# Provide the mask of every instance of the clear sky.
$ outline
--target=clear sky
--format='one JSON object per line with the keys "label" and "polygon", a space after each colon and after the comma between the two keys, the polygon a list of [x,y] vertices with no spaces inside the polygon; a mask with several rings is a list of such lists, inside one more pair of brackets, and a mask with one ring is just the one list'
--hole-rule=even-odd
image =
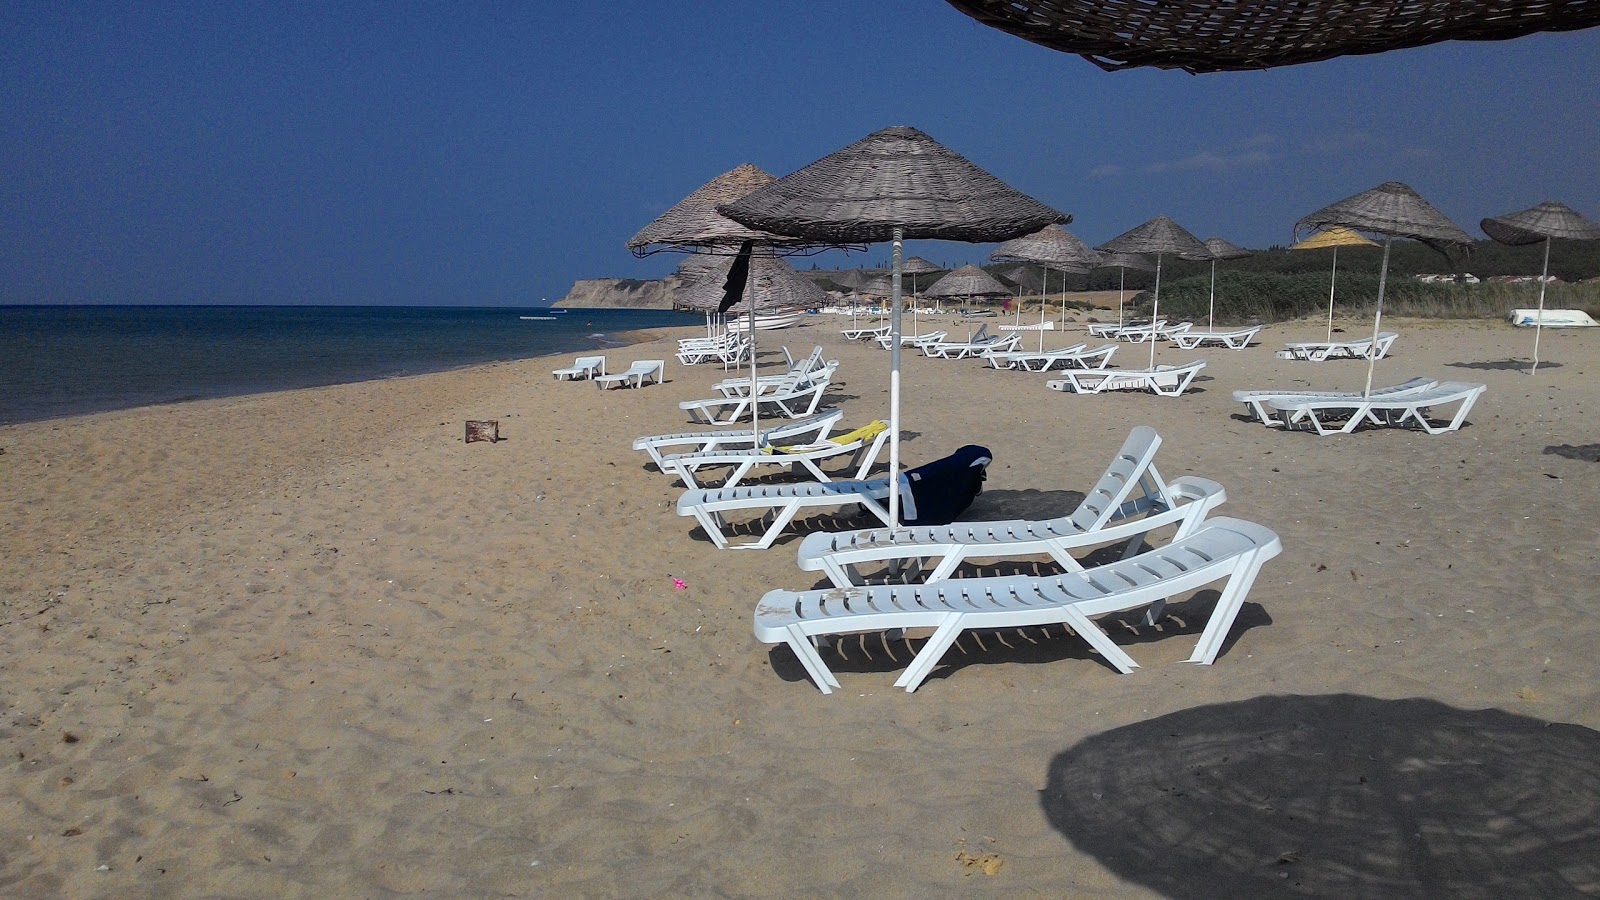
{"label": "clear sky", "polygon": [[[1260,72],[1198,76],[1149,70],[1112,73],[977,24],[940,0],[616,0],[610,3],[196,2],[11,2],[0,61],[0,303],[304,303],[530,305],[560,297],[578,277],[659,278],[680,261],[670,253],[635,261],[623,246],[633,233],[700,184],[746,161],[781,176],[887,125],[914,125],[1017,188],[1076,217],[1069,230],[1093,245],[1164,212],[1195,233],[1255,247],[1286,243],[1299,216],[1387,180],[1406,181],[1476,236],[1478,220],[1553,198],[1600,217],[1600,29],[1492,43],[1456,43]],[[926,242],[910,249],[943,264],[982,261],[992,247]],[[888,258],[886,245],[844,262],[873,265]]]}

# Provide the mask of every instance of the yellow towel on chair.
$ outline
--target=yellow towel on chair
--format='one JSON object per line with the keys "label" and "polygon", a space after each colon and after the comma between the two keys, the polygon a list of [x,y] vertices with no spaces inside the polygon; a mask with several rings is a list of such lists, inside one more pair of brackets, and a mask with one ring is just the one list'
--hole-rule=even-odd
{"label": "yellow towel on chair", "polygon": [[853,431],[835,436],[818,443],[764,448],[763,452],[770,454],[793,454],[804,453],[833,446],[843,446],[858,442],[864,442],[872,439],[888,429],[888,424],[881,420],[876,420]]}

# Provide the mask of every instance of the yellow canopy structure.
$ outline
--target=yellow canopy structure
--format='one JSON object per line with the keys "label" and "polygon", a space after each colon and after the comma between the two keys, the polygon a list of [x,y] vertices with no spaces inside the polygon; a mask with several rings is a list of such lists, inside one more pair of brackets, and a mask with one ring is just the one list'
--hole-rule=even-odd
{"label": "yellow canopy structure", "polygon": [[1379,246],[1374,242],[1352,230],[1341,226],[1333,226],[1293,245],[1288,249],[1295,250],[1309,250],[1341,247],[1346,246]]}

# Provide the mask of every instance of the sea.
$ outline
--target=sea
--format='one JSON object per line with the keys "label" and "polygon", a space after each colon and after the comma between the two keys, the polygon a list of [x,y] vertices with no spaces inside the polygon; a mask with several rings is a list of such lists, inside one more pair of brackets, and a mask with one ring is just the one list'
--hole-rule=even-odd
{"label": "sea", "polygon": [[158,404],[345,383],[442,371],[483,363],[624,346],[628,331],[703,323],[700,315],[659,310],[333,306],[0,306],[0,425]]}

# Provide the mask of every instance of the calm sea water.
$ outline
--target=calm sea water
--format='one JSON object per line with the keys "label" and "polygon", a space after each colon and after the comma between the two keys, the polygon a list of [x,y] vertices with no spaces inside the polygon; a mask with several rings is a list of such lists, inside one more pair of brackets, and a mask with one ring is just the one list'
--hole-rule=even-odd
{"label": "calm sea water", "polygon": [[[445,370],[467,365],[622,345],[619,335],[630,330],[701,323],[700,316],[656,310],[574,309],[561,312],[543,309],[368,307],[110,306],[0,306],[0,424],[187,400],[351,382]],[[519,316],[551,316],[542,320],[522,320]]]}

